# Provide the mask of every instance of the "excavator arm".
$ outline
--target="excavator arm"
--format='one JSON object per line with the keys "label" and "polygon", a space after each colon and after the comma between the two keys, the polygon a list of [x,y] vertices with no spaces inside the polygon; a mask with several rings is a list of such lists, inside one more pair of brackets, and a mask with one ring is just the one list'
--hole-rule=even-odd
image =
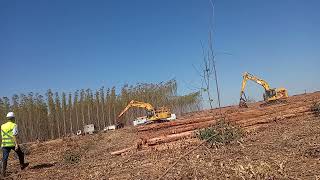
{"label": "excavator arm", "polygon": [[243,94],[246,86],[247,81],[250,80],[251,80],[256,83],[262,86],[265,90],[266,91],[270,90],[270,86],[269,85],[266,81],[255,76],[247,72],[246,71],[243,75],[243,78],[241,91],[241,95]]}
{"label": "excavator arm", "polygon": [[126,106],[126,108],[118,115],[118,119],[119,118],[128,110],[132,107],[137,107],[146,109],[149,113],[150,112],[154,113],[154,108],[151,104],[137,101],[133,100]]}

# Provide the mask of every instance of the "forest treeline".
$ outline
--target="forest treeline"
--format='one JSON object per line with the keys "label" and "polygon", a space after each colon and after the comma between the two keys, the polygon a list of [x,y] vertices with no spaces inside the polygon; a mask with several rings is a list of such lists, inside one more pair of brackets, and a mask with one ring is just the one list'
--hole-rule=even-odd
{"label": "forest treeline", "polygon": [[[68,136],[75,133],[79,130],[83,130],[83,126],[87,124],[94,124],[96,130],[102,130],[104,127],[116,124],[117,116],[131,100],[147,102],[156,107],[165,106],[169,107],[173,113],[179,114],[192,111],[199,110],[201,105],[200,100],[200,93],[196,92],[181,96],[177,96],[177,83],[174,79],[164,83],[152,84],[147,83],[130,86],[126,85],[121,88],[120,92],[116,92],[116,87],[108,88],[102,87],[94,91],[90,89],[84,89],[78,90],[72,93],[63,93],[54,92],[50,89],[43,95],[31,92],[27,94],[13,95],[11,99],[7,97],[0,98],[0,118],[1,124],[4,123],[6,114],[9,110],[15,113],[19,131],[19,136],[22,142],[28,142],[38,140],[45,140],[58,138]],[[132,120],[139,116],[145,115],[145,110],[142,109],[132,108],[120,120],[126,124],[132,123]]]}

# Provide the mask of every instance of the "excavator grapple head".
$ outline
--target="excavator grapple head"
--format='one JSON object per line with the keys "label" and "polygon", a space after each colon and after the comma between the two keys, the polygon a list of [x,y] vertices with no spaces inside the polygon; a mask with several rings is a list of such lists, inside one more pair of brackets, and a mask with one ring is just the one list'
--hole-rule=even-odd
{"label": "excavator grapple head", "polygon": [[248,106],[245,99],[241,97],[240,99],[239,106],[241,108],[248,108]]}

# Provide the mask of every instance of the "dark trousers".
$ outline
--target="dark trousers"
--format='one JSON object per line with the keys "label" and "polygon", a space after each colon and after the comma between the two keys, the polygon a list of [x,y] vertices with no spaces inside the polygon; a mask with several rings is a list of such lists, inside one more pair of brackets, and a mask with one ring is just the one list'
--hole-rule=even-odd
{"label": "dark trousers", "polygon": [[21,167],[24,163],[24,153],[21,151],[20,146],[16,151],[14,145],[13,147],[2,147],[3,155],[2,162],[2,164],[3,162],[2,167],[4,171],[6,170],[8,158],[11,150],[14,150],[18,156],[19,158],[19,160]]}

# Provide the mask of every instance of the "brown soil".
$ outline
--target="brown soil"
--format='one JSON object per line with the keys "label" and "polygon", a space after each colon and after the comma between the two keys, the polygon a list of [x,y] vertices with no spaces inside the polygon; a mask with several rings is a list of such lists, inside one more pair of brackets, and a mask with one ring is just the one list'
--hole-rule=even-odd
{"label": "brown soil", "polygon": [[[320,118],[315,116],[310,110],[311,105],[320,99],[320,92],[290,97],[287,103],[260,108],[259,103],[250,104],[248,109],[240,109],[235,106],[226,107],[221,109],[223,117],[232,122],[236,123],[249,131],[241,140],[228,145],[217,147],[210,147],[206,143],[182,158],[162,179],[320,179]],[[158,179],[182,155],[199,145],[200,141],[196,138],[176,139],[170,142],[149,146],[144,142],[142,146],[137,148],[136,143],[142,141],[147,141],[153,138],[164,137],[174,134],[178,135],[190,131],[191,127],[203,127],[209,125],[221,117],[219,109],[187,113],[174,122],[147,125],[138,128],[130,127],[105,133],[62,139],[40,143],[32,143],[24,146],[25,150],[28,154],[26,158],[30,165],[25,171],[18,170],[18,161],[11,158],[8,169],[8,179]],[[135,148],[118,156],[110,153],[130,146]],[[79,158],[79,162],[70,160],[70,156]]]}

